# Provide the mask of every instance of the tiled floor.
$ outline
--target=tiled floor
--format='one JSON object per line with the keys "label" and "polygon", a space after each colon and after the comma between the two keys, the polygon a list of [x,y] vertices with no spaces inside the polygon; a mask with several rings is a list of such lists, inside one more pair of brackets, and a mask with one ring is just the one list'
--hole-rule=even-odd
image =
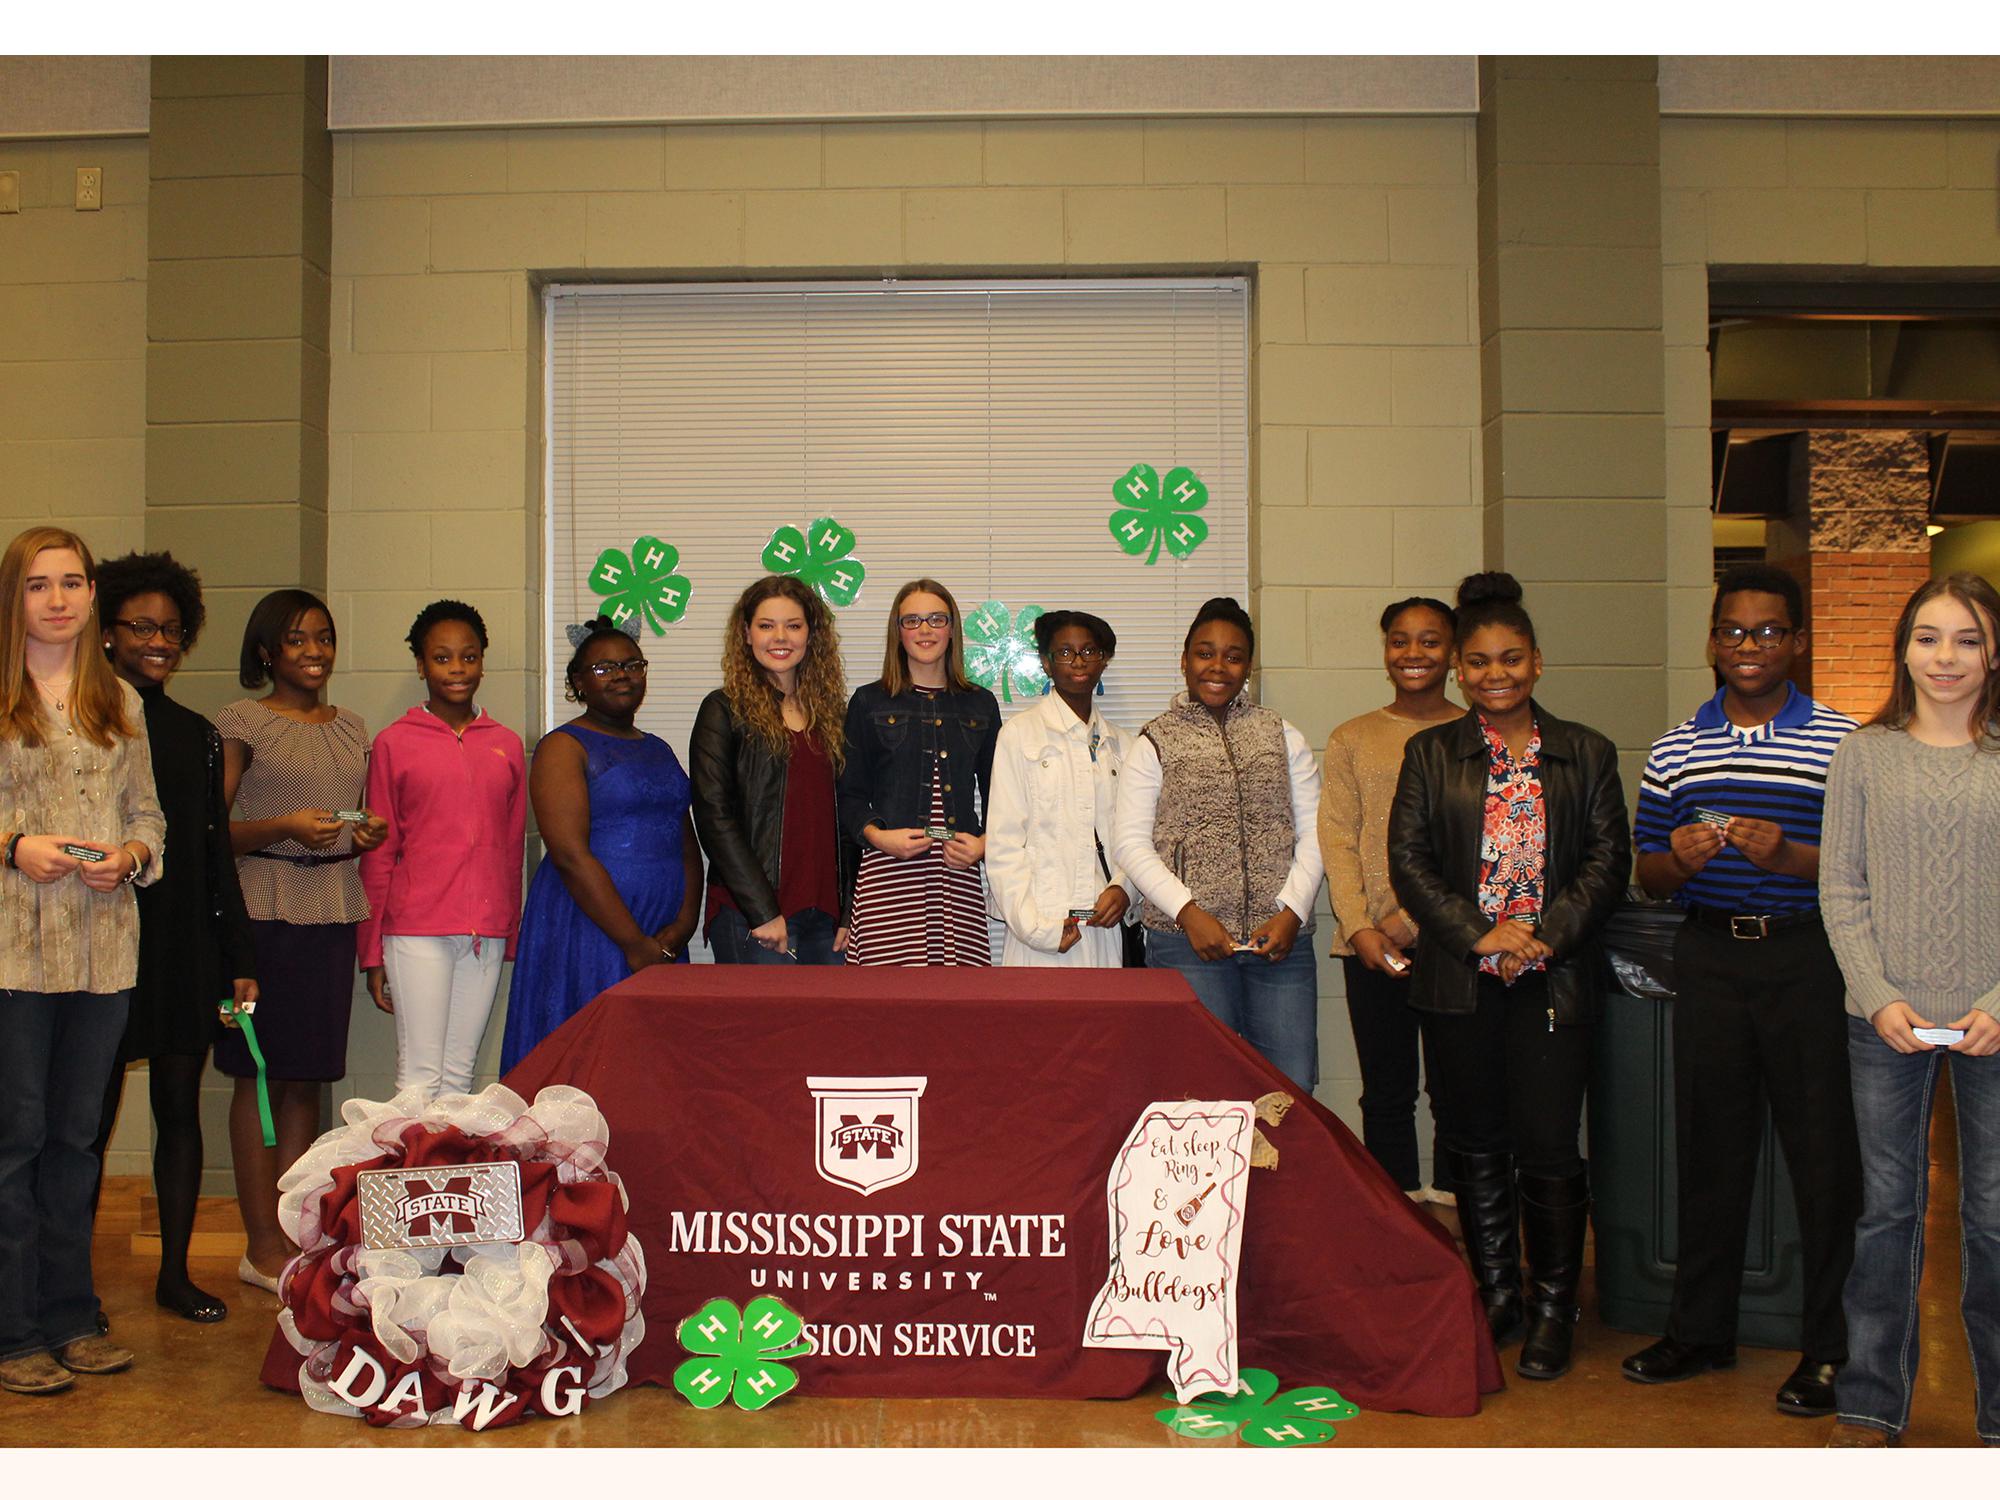
{"label": "tiled floor", "polygon": [[[1216,1446],[1170,1433],[1151,1416],[1165,1404],[1152,1398],[1102,1402],[831,1399],[797,1395],[761,1413],[698,1412],[660,1388],[628,1389],[571,1421],[531,1421],[478,1436],[452,1429],[377,1432],[360,1423],[312,1414],[299,1399],[263,1389],[255,1380],[277,1301],[234,1280],[234,1258],[196,1261],[196,1280],[229,1301],[232,1314],[218,1326],[194,1326],[153,1307],[153,1266],[131,1251],[144,1182],[115,1178],[108,1186],[97,1238],[97,1281],[117,1336],[139,1355],[133,1370],[113,1378],[83,1378],[67,1393],[47,1399],[0,1395],[0,1444],[11,1446],[459,1446],[1188,1447]],[[1737,1368],[1667,1387],[1640,1387],[1619,1376],[1618,1361],[1648,1340],[1600,1325],[1587,1301],[1574,1370],[1560,1381],[1539,1384],[1510,1378],[1476,1417],[1451,1420],[1366,1412],[1339,1426],[1342,1447],[1614,1446],[1819,1446],[1831,1424],[1777,1415],[1771,1397],[1795,1361],[1792,1353],[1744,1348]],[[1919,1391],[1907,1446],[1972,1445],[1970,1364],[1957,1311],[1959,1273],[1955,1139],[1946,1101],[1936,1131]],[[232,1229],[234,1203],[217,1200],[204,1206],[202,1229]]]}

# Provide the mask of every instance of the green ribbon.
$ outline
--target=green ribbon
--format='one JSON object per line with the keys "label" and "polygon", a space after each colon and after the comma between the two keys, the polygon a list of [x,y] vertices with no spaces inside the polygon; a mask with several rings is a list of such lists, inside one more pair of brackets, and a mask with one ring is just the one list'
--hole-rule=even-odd
{"label": "green ribbon", "polygon": [[257,1069],[257,1098],[263,1143],[267,1147],[276,1147],[277,1140],[269,1095],[267,1064],[259,1044],[253,1018],[249,1012],[239,1010],[233,999],[223,1002],[222,1009],[225,1015],[234,1017]]}

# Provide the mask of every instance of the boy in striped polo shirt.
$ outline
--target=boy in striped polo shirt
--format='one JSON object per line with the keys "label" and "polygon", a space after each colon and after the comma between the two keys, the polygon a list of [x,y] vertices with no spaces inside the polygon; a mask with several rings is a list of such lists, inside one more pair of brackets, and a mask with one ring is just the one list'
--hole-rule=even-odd
{"label": "boy in striped polo shirt", "polygon": [[1806,1282],[1801,1362],[1776,1395],[1780,1412],[1811,1417],[1834,1412],[1834,1374],[1847,1355],[1842,1299],[1860,1204],[1859,1157],[1849,1084],[1843,982],[1818,912],[1817,872],[1825,776],[1836,744],[1856,723],[1799,692],[1788,676],[1807,643],[1798,581],[1774,566],[1750,565],[1731,569],[1719,583],[1711,613],[1711,657],[1723,685],[1691,718],[1654,742],[1644,770],[1636,820],[1637,876],[1649,895],[1675,897],[1689,913],[1677,936],[1674,1051],[1679,1257],[1665,1338],[1623,1361],[1626,1377],[1646,1384],[1674,1381],[1734,1364],[1736,1320],[1757,1149],[1766,1100],[1793,1180]]}

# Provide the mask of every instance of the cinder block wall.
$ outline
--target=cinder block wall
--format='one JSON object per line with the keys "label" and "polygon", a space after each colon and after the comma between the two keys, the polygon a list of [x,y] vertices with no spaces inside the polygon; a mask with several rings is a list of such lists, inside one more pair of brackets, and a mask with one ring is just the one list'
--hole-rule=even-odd
{"label": "cinder block wall", "polygon": [[[1480,560],[1475,189],[1470,120],[1279,120],[1232,122],[1157,121],[526,130],[339,137],[335,155],[330,584],[344,637],[336,694],[377,726],[415,701],[416,680],[400,638],[417,606],[446,591],[472,599],[496,628],[485,702],[532,741],[537,732],[539,364],[535,287],[542,277],[647,274],[686,278],[1251,272],[1255,277],[1253,593],[1262,649],[1262,697],[1320,743],[1338,721],[1386,700],[1374,619],[1389,598],[1445,590]],[[1358,1084],[1336,964],[1322,958],[1323,1098],[1358,1124]],[[348,1089],[386,1093],[394,1054],[389,1020],[358,1009]]]}

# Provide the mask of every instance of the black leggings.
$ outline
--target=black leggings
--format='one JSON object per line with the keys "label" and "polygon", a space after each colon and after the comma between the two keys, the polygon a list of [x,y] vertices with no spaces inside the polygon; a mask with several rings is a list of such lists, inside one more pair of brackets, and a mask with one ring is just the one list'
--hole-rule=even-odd
{"label": "black leggings", "polygon": [[[204,1168],[199,1106],[199,1095],[206,1057],[160,1056],[149,1060],[150,1100],[155,1126],[153,1164],[162,1243],[160,1281],[187,1280],[187,1252]],[[113,1069],[104,1103],[97,1146],[100,1167],[113,1131],[126,1074],[123,1065]]]}
{"label": "black leggings", "polygon": [[1505,1153],[1511,1147],[1521,1174],[1550,1178],[1569,1178],[1584,1169],[1578,1142],[1583,1103],[1591,1067],[1593,1025],[1549,1025],[1546,976],[1538,973],[1523,977],[1510,989],[1495,977],[1480,976],[1474,1012],[1426,1016],[1439,1083],[1433,1092],[1433,1108],[1441,1111],[1441,1133],[1446,1146],[1465,1153]]}

